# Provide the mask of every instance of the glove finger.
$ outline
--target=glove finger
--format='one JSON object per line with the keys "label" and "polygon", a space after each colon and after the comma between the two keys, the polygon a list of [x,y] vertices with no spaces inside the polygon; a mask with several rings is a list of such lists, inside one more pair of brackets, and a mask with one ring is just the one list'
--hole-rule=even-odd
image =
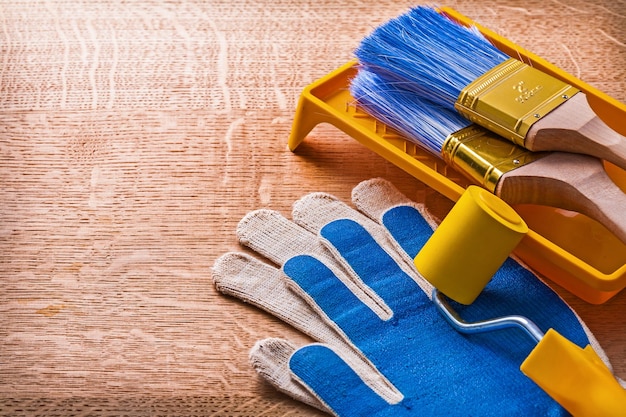
{"label": "glove finger", "polygon": [[379,178],[361,182],[353,190],[352,195],[353,203],[361,212],[384,227],[398,247],[411,259],[411,265],[413,259],[432,234],[432,229],[436,228],[436,222],[424,206],[413,202],[397,190],[390,182]]}
{"label": "glove finger", "polygon": [[363,181],[353,188],[352,193],[352,202],[359,211],[379,224],[382,216],[389,208],[397,206],[407,206],[424,207],[414,202],[400,192],[387,180],[380,178],[375,178]]}
{"label": "glove finger", "polygon": [[266,311],[315,339],[334,342],[339,338],[332,330],[323,325],[318,314],[306,303],[289,289],[281,271],[246,254],[230,252],[220,257],[215,263],[212,270],[212,277],[217,290],[224,294],[232,296]]}
{"label": "glove finger", "polygon": [[[398,247],[397,241],[391,238],[388,233],[380,224],[330,195],[322,193],[314,193],[306,196],[293,204],[293,220],[304,228],[314,233],[318,234],[325,225],[337,219],[351,219],[359,224],[384,248],[390,248],[386,251],[406,273],[414,279],[426,294],[430,295],[433,286],[416,273],[413,263],[413,257],[409,257],[404,250]],[[423,236],[425,241],[432,233],[432,229],[424,221],[412,224],[413,228],[409,232],[416,236]],[[346,269],[350,269],[339,255],[334,253],[336,259]],[[325,245],[333,253],[333,245]],[[370,293],[370,297],[377,299],[376,295]]]}
{"label": "glove finger", "polygon": [[[289,341],[277,338],[269,338],[257,342],[250,352],[250,360],[253,367],[257,372],[261,376],[278,390],[300,401],[331,414],[333,413],[321,399],[300,382],[301,378],[290,367],[290,360],[298,349],[296,345]],[[334,354],[341,356],[346,362],[342,365],[350,368],[352,373],[357,374],[361,384],[366,384],[376,395],[387,403],[394,404],[402,400],[402,395],[398,392],[387,388],[388,382],[377,379],[375,374],[364,368],[362,363],[352,361],[345,357],[345,352],[339,351],[333,346],[333,352],[341,352]],[[300,359],[299,366],[294,367],[297,373],[304,364]],[[302,352],[307,349],[301,348]]]}
{"label": "glove finger", "polygon": [[289,359],[297,348],[293,343],[282,339],[274,338],[270,338],[257,342],[250,352],[250,361],[253,368],[257,373],[272,385],[279,391],[284,393],[299,401],[331,414],[333,412],[305,387],[292,377],[292,373],[289,367]]}
{"label": "glove finger", "polygon": [[246,254],[230,252],[217,259],[213,268],[213,280],[218,291],[237,298],[271,314],[317,341],[335,345],[344,350],[351,350],[350,346],[345,343],[344,338],[340,335],[301,297],[289,287],[289,281],[285,279],[282,271],[270,265],[264,263]]}
{"label": "glove finger", "polygon": [[[339,415],[369,416],[375,415],[390,404],[374,392],[344,360],[330,347],[318,344],[314,344],[298,349],[291,357],[289,365],[296,378],[320,399],[322,403]],[[394,402],[400,401],[403,397],[397,397]],[[352,401],[346,401],[346,393]]]}
{"label": "glove finger", "polygon": [[312,233],[317,234],[323,226],[335,220],[343,218],[349,218],[363,225],[366,229],[371,230],[379,227],[376,223],[362,214],[347,205],[335,197],[326,193],[319,192],[308,194],[300,199],[293,204],[292,215],[293,221]]}
{"label": "glove finger", "polygon": [[240,243],[250,248],[280,266],[288,259],[294,256],[305,253],[320,257],[327,258],[328,254],[315,235],[287,219],[276,211],[265,209],[260,209],[247,214],[239,223],[237,229],[237,235]]}

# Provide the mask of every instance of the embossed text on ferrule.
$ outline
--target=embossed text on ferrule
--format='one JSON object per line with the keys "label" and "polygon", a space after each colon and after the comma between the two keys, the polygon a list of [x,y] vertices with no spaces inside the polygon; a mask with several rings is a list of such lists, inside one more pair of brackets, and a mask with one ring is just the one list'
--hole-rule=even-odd
{"label": "embossed text on ferrule", "polygon": [[519,94],[515,99],[516,102],[522,104],[531,99],[541,90],[543,89],[543,85],[537,85],[531,88],[527,86],[525,81],[522,80],[513,86],[513,89],[517,91]]}

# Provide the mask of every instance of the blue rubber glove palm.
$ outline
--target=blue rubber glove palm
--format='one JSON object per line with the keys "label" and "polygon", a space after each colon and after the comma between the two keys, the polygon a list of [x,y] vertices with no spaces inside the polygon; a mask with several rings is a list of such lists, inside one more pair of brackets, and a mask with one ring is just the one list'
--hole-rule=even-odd
{"label": "blue rubber glove palm", "polygon": [[[466,336],[456,333],[439,314],[430,300],[430,285],[411,268],[412,259],[433,232],[415,206],[384,180],[370,180],[356,187],[352,197],[360,213],[324,193],[307,196],[295,204],[292,225],[285,219],[260,227],[266,220],[259,217],[256,223],[246,220],[239,233],[241,242],[282,267],[288,284],[297,294],[284,289],[279,279],[280,271],[269,266],[257,267],[254,259],[242,259],[235,268],[229,257],[215,264],[214,278],[220,291],[239,297],[269,311],[325,344],[315,344],[298,348],[284,341],[268,340],[259,343],[261,349],[251,355],[257,371],[280,389],[301,400],[342,416],[403,415],[566,415],[565,411],[519,371],[519,366],[534,346],[520,331],[508,330],[487,334]],[[468,307],[452,304],[468,322],[513,314],[526,315],[544,330],[551,327],[579,345],[587,345],[588,338],[580,321],[563,301],[533,275],[510,259],[496,275],[475,303]],[[385,400],[369,387],[377,381],[390,382],[401,395],[388,395]],[[289,373],[306,387],[305,391],[288,382]],[[371,365],[386,378],[368,377],[373,371],[367,364]],[[344,361],[347,349],[352,353],[351,368]],[[320,243],[325,244],[329,251],[311,250]],[[300,234],[302,227],[313,233]],[[324,404],[316,405],[316,397]],[[360,378],[365,375],[369,385]]]}

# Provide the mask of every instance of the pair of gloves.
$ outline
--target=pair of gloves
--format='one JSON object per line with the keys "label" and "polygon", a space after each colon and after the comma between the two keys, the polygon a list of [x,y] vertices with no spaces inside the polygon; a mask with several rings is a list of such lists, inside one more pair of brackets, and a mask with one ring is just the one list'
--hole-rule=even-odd
{"label": "pair of gloves", "polygon": [[[463,335],[454,330],[442,317],[431,300],[433,287],[414,269],[413,259],[432,234],[435,223],[424,207],[412,202],[385,180],[375,179],[360,183],[351,193],[355,209],[330,195],[321,193],[307,195],[293,205],[292,221],[274,211],[263,209],[250,213],[239,223],[237,234],[240,242],[267,260],[244,253],[227,253],[217,260],[213,268],[213,279],[217,290],[263,309],[311,337],[317,342],[300,347],[289,341],[275,338],[258,342],[251,350],[250,359],[256,371],[279,390],[303,402],[337,416],[455,416],[548,416],[567,415],[566,411],[520,371],[519,367],[535,345],[522,331],[511,329],[482,334]],[[468,322],[515,314],[528,317],[544,331],[551,327],[582,348],[589,343],[608,366],[608,361],[597,342],[581,320],[562,299],[525,268],[510,258],[503,265],[473,304],[465,306],[452,302],[453,308]]]}

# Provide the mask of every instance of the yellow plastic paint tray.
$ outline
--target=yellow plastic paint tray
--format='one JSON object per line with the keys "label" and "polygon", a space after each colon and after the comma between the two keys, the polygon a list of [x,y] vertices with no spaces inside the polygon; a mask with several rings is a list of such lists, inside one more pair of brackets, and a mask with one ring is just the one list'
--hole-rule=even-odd
{"label": "yellow plastic paint tray", "polygon": [[[517,247],[514,253],[538,273],[548,278],[589,303],[602,304],[626,287],[626,246],[608,230],[594,220],[580,214],[552,208],[532,205],[519,205],[514,207],[526,222],[531,230]],[[303,91],[297,108],[289,141],[290,150],[295,150],[313,128],[320,123],[332,124],[376,153],[455,202],[470,183],[460,174],[445,165],[443,161],[403,137],[354,106],[354,101],[348,90],[350,80],[357,72],[354,60],[309,85]],[[626,136],[626,124],[620,122],[626,119],[626,105],[597,90],[571,75],[487,29],[476,25],[480,31],[499,49],[576,87],[585,93],[594,111],[610,126],[621,134]],[[626,193],[626,172],[609,163],[605,163],[606,171],[614,182]],[[441,12],[466,25],[475,25],[472,21],[449,8],[441,8]]]}

